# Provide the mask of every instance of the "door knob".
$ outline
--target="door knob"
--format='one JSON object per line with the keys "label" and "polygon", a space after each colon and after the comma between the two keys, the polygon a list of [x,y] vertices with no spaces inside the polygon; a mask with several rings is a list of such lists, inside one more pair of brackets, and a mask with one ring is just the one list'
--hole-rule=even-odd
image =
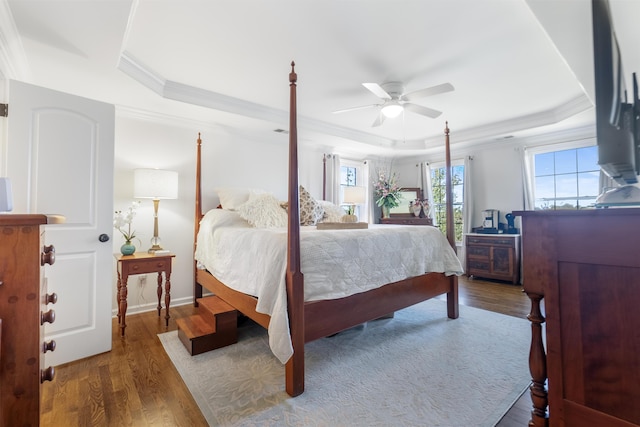
{"label": "door knob", "polygon": [[100,242],[106,242],[110,240],[109,235],[102,233],[104,234],[100,234],[99,239]]}

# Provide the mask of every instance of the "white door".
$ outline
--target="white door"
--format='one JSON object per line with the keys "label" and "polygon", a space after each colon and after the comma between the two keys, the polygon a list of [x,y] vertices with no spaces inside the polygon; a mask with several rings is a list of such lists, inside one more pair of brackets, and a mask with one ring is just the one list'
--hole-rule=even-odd
{"label": "white door", "polygon": [[56,350],[45,354],[45,365],[57,365],[111,350],[111,331],[113,267],[112,243],[99,241],[102,234],[111,237],[113,208],[114,106],[99,102],[10,80],[7,151],[7,176],[11,178],[14,201],[14,213],[63,214],[66,218],[65,224],[45,226],[45,244],[53,244],[57,252],[54,266],[45,266],[45,276],[48,283],[48,293],[57,293],[57,304],[49,306],[55,310],[55,323],[45,325],[45,338],[56,340]]}

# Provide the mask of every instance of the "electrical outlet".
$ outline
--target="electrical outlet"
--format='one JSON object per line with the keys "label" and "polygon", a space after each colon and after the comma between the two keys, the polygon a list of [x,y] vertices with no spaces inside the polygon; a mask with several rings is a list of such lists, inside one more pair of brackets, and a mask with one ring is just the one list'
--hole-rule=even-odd
{"label": "electrical outlet", "polygon": [[138,284],[141,288],[142,287],[146,285],[146,281],[147,279],[146,275],[142,275],[138,277]]}

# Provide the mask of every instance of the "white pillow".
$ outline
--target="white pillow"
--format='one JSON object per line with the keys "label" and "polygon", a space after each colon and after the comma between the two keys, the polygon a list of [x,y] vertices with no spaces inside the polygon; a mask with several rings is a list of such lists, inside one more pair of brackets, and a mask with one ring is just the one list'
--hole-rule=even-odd
{"label": "white pillow", "polygon": [[320,222],[341,222],[342,216],[346,214],[345,210],[341,208],[333,203],[329,201],[321,200],[317,200],[317,202],[324,210],[324,214]]}
{"label": "white pillow", "polygon": [[213,229],[221,227],[249,227],[248,222],[241,217],[238,212],[222,209],[212,209],[205,214],[200,223],[201,227],[205,227],[209,229]]}
{"label": "white pillow", "polygon": [[256,228],[266,228],[287,227],[287,213],[281,206],[279,200],[271,194],[265,193],[260,194],[252,194],[247,201],[237,208],[238,214]]}
{"label": "white pillow", "polygon": [[261,190],[248,188],[219,188],[215,190],[220,200],[220,204],[223,209],[232,210],[237,210],[239,206],[246,202],[252,194],[260,194],[265,192]]}

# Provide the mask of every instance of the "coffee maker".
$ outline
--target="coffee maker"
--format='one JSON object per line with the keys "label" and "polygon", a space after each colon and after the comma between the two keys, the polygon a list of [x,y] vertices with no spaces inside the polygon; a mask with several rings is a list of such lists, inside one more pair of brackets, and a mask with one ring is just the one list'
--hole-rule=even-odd
{"label": "coffee maker", "polygon": [[482,225],[484,232],[493,232],[497,233],[499,228],[499,210],[491,209],[486,210],[482,211],[483,224]]}

